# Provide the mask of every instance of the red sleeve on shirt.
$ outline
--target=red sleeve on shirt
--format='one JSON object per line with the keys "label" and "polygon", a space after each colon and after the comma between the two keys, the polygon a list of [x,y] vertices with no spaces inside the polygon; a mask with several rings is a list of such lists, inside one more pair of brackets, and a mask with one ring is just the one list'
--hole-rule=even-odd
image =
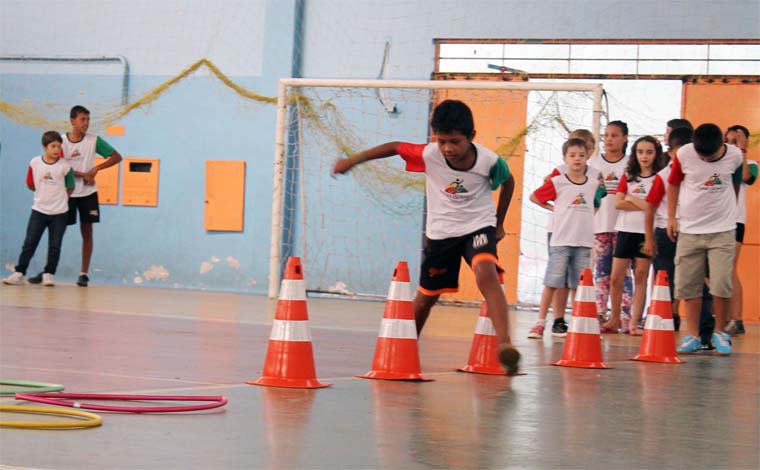
{"label": "red sleeve on shirt", "polygon": [[533,193],[538,201],[543,204],[546,204],[547,202],[556,200],[556,189],[551,179],[544,183],[541,187],[534,191]]}
{"label": "red sleeve on shirt", "polygon": [[623,174],[622,178],[619,181],[619,183],[617,187],[616,192],[619,193],[627,194],[628,185],[627,184],[627,175]]}
{"label": "red sleeve on shirt", "polygon": [[423,157],[423,152],[427,144],[422,144],[400,143],[397,147],[397,152],[406,162],[406,171],[411,172],[425,172],[425,165]]}
{"label": "red sleeve on shirt", "polygon": [[668,183],[674,185],[678,185],[682,182],[684,178],[684,174],[677,156],[672,159],[671,171],[668,179]]}
{"label": "red sleeve on shirt", "polygon": [[651,188],[645,199],[646,201],[655,206],[659,206],[659,205],[666,193],[666,188],[664,183],[660,175],[656,175]]}
{"label": "red sleeve on shirt", "polygon": [[551,173],[550,172],[549,178],[551,178],[560,175],[559,169],[555,167]]}
{"label": "red sleeve on shirt", "polygon": [[30,167],[29,165],[26,180],[26,184],[30,189],[34,190],[35,188],[33,172],[31,165]]}

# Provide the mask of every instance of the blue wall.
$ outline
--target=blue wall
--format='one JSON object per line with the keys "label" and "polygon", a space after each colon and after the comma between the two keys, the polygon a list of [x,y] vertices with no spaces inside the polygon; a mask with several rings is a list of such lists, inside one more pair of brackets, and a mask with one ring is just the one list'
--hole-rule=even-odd
{"label": "blue wall", "polygon": [[[427,79],[433,71],[433,38],[756,38],[760,8],[755,0],[710,1],[706,0],[641,1],[603,0],[472,0],[442,0],[434,2],[391,0],[305,0],[303,23],[295,25],[296,0],[225,0],[212,4],[197,0],[170,3],[72,0],[68,2],[4,0],[0,17],[0,55],[123,55],[129,60],[132,101],[177,73],[198,58],[209,57],[238,84],[268,97],[276,94],[277,79],[292,75],[294,42],[301,47],[303,77],[375,78],[379,72],[385,43],[390,41],[391,51],[386,78]],[[106,138],[125,156],[161,158],[158,208],[102,206],[102,223],[95,227],[95,250],[91,271],[96,282],[150,285],[266,293],[271,217],[275,107],[243,99],[203,70],[182,81],[149,106],[132,112],[119,123],[126,125],[126,136]],[[57,64],[18,66],[0,62],[0,98],[65,122],[67,109],[74,103],[93,107],[94,117],[117,106],[122,82],[118,67],[87,69]],[[46,129],[22,125],[0,113],[0,262],[14,264],[20,251],[32,197],[23,182],[28,160],[39,153],[39,135]],[[204,162],[211,159],[246,160],[245,231],[237,233],[214,233],[203,230]],[[369,253],[367,285],[385,289],[391,268],[379,268],[402,256],[398,247],[370,240],[357,251]],[[58,276],[62,281],[73,281],[79,269],[80,240],[77,227],[67,232]],[[384,222],[387,215],[368,201],[363,218],[415,244],[421,217],[409,215],[402,233]],[[91,24],[90,30],[81,34],[62,34],[58,30],[34,27],[33,19],[42,2],[64,24]],[[46,246],[43,242],[29,271],[35,273],[42,268]],[[339,258],[328,283],[341,279],[341,265],[356,261]],[[148,279],[147,273],[161,273],[160,267],[169,275],[164,279]],[[346,179],[338,185],[347,192],[356,190]],[[407,256],[413,269],[419,253]],[[334,239],[328,232],[319,243]]]}

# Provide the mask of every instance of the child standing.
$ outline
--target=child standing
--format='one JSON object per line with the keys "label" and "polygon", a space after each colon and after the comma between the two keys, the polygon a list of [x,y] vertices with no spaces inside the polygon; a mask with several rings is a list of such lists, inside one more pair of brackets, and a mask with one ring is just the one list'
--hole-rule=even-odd
{"label": "child standing", "polygon": [[[543,298],[553,299],[553,307],[555,316],[552,332],[552,336],[566,336],[567,326],[564,320],[566,298],[556,295],[557,290],[565,288],[576,289],[582,270],[590,266],[591,249],[593,245],[593,222],[595,209],[599,207],[602,198],[606,193],[600,173],[587,166],[588,155],[586,144],[582,139],[571,138],[562,146],[565,172],[552,177],[530,196],[530,201],[552,211],[553,234],[549,244],[549,260],[544,280]],[[542,334],[548,308],[542,301],[537,324],[531,331],[529,338],[540,329]]]}
{"label": "child standing", "polygon": [[[507,304],[500,280],[502,270],[498,265],[496,244],[505,234],[503,225],[514,188],[514,180],[505,161],[492,151],[472,141],[475,136],[474,122],[470,108],[461,101],[445,100],[434,109],[430,125],[436,138],[436,143],[418,144],[389,142],[336,161],[332,173],[343,174],[355,166],[370,160],[399,155],[405,160],[407,171],[424,172],[426,177],[426,237],[418,290],[413,305],[418,336],[422,330],[431,310],[442,292],[457,292],[461,257],[473,268],[477,284],[486,301],[488,312],[499,340],[498,359],[509,375],[517,374],[520,353],[512,346],[508,331]],[[501,187],[498,207],[494,207],[491,191]]]}
{"label": "child standing", "polygon": [[[594,278],[597,295],[597,310],[601,319],[606,315],[610,289],[610,280],[616,236],[615,227],[618,214],[613,198],[605,198],[595,216],[595,241],[593,250],[594,266]],[[628,145],[628,125],[620,120],[609,122],[604,132],[604,147],[605,153],[594,157],[589,160],[589,165],[595,167],[603,174],[607,195],[614,195],[620,181],[623,177],[627,162],[625,153]],[[627,274],[624,282],[622,311],[626,321],[629,317],[632,295],[632,280]],[[617,333],[617,329],[613,331],[602,328],[602,333]],[[623,331],[627,333],[628,321],[623,322]]]}
{"label": "child standing", "polygon": [[47,262],[42,275],[42,283],[46,286],[53,286],[55,273],[59,262],[62,240],[66,227],[68,207],[68,198],[74,188],[74,174],[69,164],[62,160],[62,137],[57,131],[47,131],[42,136],[43,155],[34,158],[30,161],[26,180],[27,187],[34,192],[34,200],[23,246],[15,272],[2,281],[7,285],[24,285],[26,272],[44,231],[48,229],[48,249]]}
{"label": "child standing", "polygon": [[[633,309],[627,330],[631,336],[642,336],[638,326],[646,301],[647,281],[651,262],[649,256],[643,252],[645,237],[645,211],[649,204],[646,199],[653,186],[659,179],[658,173],[662,160],[662,151],[659,141],[651,136],[645,136],[638,139],[633,145],[624,176],[619,183],[615,197],[615,206],[620,212],[616,223],[617,239],[613,259],[611,279],[611,319],[602,326],[608,330],[616,330],[620,325],[621,309],[623,293],[623,282],[630,263],[634,264],[634,282]],[[659,185],[664,186],[660,180]]]}

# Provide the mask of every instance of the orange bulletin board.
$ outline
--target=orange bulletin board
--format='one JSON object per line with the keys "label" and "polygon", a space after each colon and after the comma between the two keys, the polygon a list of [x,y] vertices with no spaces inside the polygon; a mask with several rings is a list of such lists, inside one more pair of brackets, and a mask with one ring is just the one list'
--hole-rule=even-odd
{"label": "orange bulletin board", "polygon": [[[682,115],[696,126],[708,122],[715,123],[724,130],[731,125],[740,124],[748,128],[752,137],[750,141],[747,156],[749,160],[760,161],[760,141],[756,137],[760,132],[760,83],[746,83],[740,80],[727,79],[719,81],[711,80],[712,84],[706,80],[684,83],[682,90]],[[745,237],[738,262],[738,273],[743,285],[743,318],[745,322],[760,323],[760,273],[757,268],[760,257],[760,181],[747,188],[747,217]]]}
{"label": "orange bulletin board", "polygon": [[[112,205],[118,204],[119,166],[121,165],[115,165],[98,172],[95,178],[98,191],[98,200],[99,204]],[[108,159],[97,157],[95,161],[95,165],[99,165]]]}
{"label": "orange bulletin board", "polygon": [[157,206],[159,173],[159,159],[151,158],[137,158],[129,157],[123,159],[122,205],[139,206]]}
{"label": "orange bulletin board", "polygon": [[243,231],[245,184],[245,161],[228,161],[208,160],[206,164],[206,176],[204,228],[209,231]]}

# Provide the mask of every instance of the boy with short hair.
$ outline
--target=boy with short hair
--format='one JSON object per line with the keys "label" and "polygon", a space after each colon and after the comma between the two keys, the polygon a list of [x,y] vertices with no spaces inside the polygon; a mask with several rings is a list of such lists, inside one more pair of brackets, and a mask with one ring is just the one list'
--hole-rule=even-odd
{"label": "boy with short hair", "polygon": [[[675,297],[684,301],[687,321],[686,334],[676,351],[683,353],[693,353],[702,350],[698,332],[704,279],[709,268],[710,292],[713,297],[713,308],[716,324],[724,326],[732,289],[731,274],[735,252],[735,234],[737,214],[737,197],[742,176],[743,157],[738,148],[723,143],[723,133],[717,125],[708,123],[700,126],[694,131],[693,142],[680,148],[673,162],[668,181],[668,235],[674,242],[678,236],[676,251]],[[717,352],[724,355],[731,354],[732,350],[729,336],[721,331],[712,334],[712,341]],[[676,209],[677,203],[680,211],[680,220],[676,222]]]}
{"label": "boy with short hair", "polygon": [[[95,177],[99,171],[117,164],[122,160],[122,156],[110,145],[98,136],[88,133],[91,112],[84,107],[77,105],[72,108],[70,112],[71,131],[64,134],[63,149],[64,157],[74,170],[76,187],[69,201],[68,225],[74,225],[77,221],[77,212],[79,212],[80,228],[82,239],[82,261],[80,274],[76,284],[85,288],[89,282],[88,272],[93,249],[93,224],[100,221],[99,205]],[[108,158],[105,162],[95,165],[96,154]]]}
{"label": "boy with short hair", "polygon": [[41,282],[46,286],[54,286],[54,277],[60,257],[62,240],[66,227],[68,204],[68,198],[74,188],[74,174],[69,164],[61,159],[61,148],[62,138],[57,131],[47,131],[42,136],[41,142],[44,150],[43,155],[33,158],[29,164],[26,181],[27,187],[34,192],[34,200],[22,250],[14,273],[2,280],[7,285],[21,285],[25,283],[24,277],[44,231],[48,229],[48,248],[47,263],[41,276]]}
{"label": "boy with short hair", "polygon": [[[425,144],[389,142],[336,161],[332,173],[343,174],[355,166],[370,160],[400,155],[406,162],[406,171],[426,173],[426,236],[418,290],[413,305],[418,336],[422,330],[431,310],[442,292],[457,292],[459,271],[462,256],[473,269],[478,287],[485,298],[487,309],[499,341],[498,358],[509,375],[517,374],[520,354],[512,345],[509,335],[506,300],[501,284],[502,269],[498,266],[496,244],[505,234],[503,225],[514,188],[514,180],[505,161],[492,151],[472,141],[476,134],[471,110],[464,102],[446,99],[434,108],[431,124],[437,142]],[[501,187],[498,207],[494,207],[491,191]]]}
{"label": "boy with short hair", "polygon": [[[606,192],[601,173],[591,167],[587,167],[588,156],[586,144],[582,139],[571,138],[563,144],[564,173],[553,176],[530,196],[530,201],[552,212],[553,235],[550,241],[549,259],[544,280],[544,292],[541,298],[553,298],[554,322],[552,329],[552,336],[566,336],[567,326],[564,320],[565,304],[553,293],[566,286],[573,290],[577,287],[582,270],[590,266],[591,251],[594,240],[594,214]],[[531,331],[529,338],[540,337],[538,332],[543,333],[543,327],[549,306],[542,303],[537,324]]]}

